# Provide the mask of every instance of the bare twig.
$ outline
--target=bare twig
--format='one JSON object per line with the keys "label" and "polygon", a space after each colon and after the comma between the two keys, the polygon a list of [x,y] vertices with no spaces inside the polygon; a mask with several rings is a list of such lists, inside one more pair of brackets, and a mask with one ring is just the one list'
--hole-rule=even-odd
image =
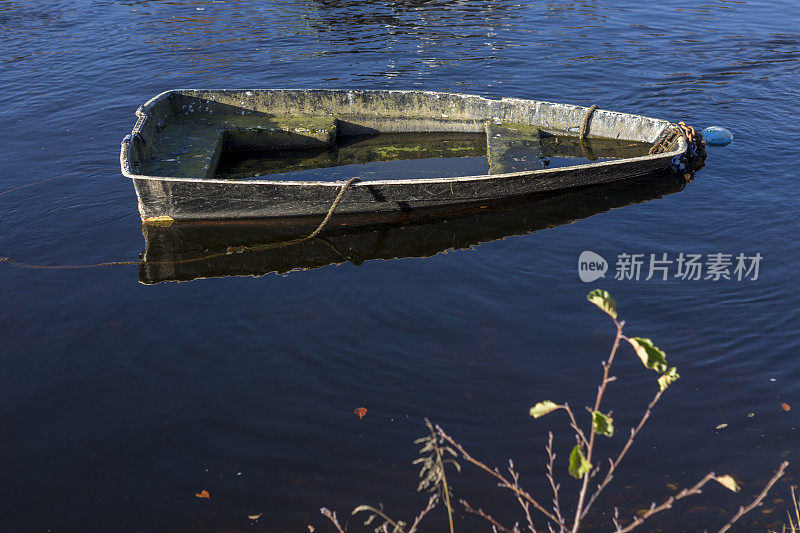
{"label": "bare twig", "polygon": [[791,512],[787,509],[787,513],[789,520],[789,526],[791,533],[795,533],[800,532],[800,499],[796,497],[795,492],[795,486],[791,486],[791,491],[793,508],[795,513],[795,517],[793,519]]}
{"label": "bare twig", "polygon": [[649,418],[655,405],[657,404],[663,394],[664,390],[659,390],[654,396],[636,427],[631,429],[630,435],[622,449],[616,458],[611,462],[608,470],[603,480],[598,486],[597,490],[593,493],[583,510],[581,518],[584,518],[595,501],[613,478],[615,471],[630,448],[639,432]]}
{"label": "bare twig", "polygon": [[[536,533],[536,530],[533,524],[532,518],[530,514],[530,503],[522,498],[519,494],[515,492],[515,495],[519,504],[524,510],[528,527],[531,533]],[[513,480],[513,486],[520,489],[519,480],[519,474],[515,469],[513,460],[509,459],[509,473]]]}
{"label": "bare twig", "polygon": [[[607,385],[614,379],[610,377],[610,371],[614,358],[619,347],[620,341],[623,337],[622,330],[624,323],[613,319],[617,329],[612,348],[607,360],[603,362],[603,378],[598,388],[593,410],[593,412],[599,411],[603,396]],[[587,472],[584,476],[580,491],[571,532],[576,533],[579,529],[582,518],[585,516],[584,509],[584,503],[588,488],[591,473]],[[586,452],[586,461],[591,464],[596,433],[593,421],[591,421],[590,430]]]}
{"label": "bare twig", "polygon": [[650,517],[660,512],[671,508],[675,502],[688,496],[699,494],[703,486],[710,481],[715,479],[715,474],[710,472],[691,488],[684,489],[677,494],[668,498],[659,505],[651,504],[650,508],[639,516],[634,517],[633,521],[624,528],[621,528],[615,517],[616,533],[626,533],[641,525],[646,520]]}
{"label": "bare twig", "polygon": [[589,441],[582,430],[578,425],[574,415],[571,409],[566,402],[562,407],[567,413],[570,419],[570,425],[573,429],[582,442],[588,447],[589,445]]}
{"label": "bare twig", "polygon": [[548,461],[546,475],[551,487],[553,494],[553,509],[560,523],[564,523],[560,508],[559,493],[560,485],[555,484],[554,473],[554,464],[556,455],[553,451],[553,435],[552,431],[548,433],[548,442],[546,446],[546,450],[548,455]]}
{"label": "bare twig", "polygon": [[421,511],[416,517],[409,530],[408,533],[415,533],[419,525],[422,520],[436,505],[438,500],[438,494],[433,494],[429,499],[426,508]]}
{"label": "bare twig", "polygon": [[384,520],[383,524],[377,529],[388,533],[388,526],[391,525],[393,533],[403,533],[404,531],[405,523],[401,521],[394,521],[380,509],[367,505],[360,505],[354,509],[351,513],[354,516],[361,512],[368,512],[372,514],[365,523],[365,525],[369,524],[375,517],[379,517]]}
{"label": "bare twig", "polygon": [[622,528],[619,522],[619,510],[615,505],[614,510],[614,514],[612,518],[612,521],[615,527],[615,531],[617,531]]}
{"label": "bare twig", "polygon": [[330,520],[336,529],[338,533],[346,533],[346,528],[347,527],[343,528],[338,521],[336,513],[324,507],[320,509],[321,514]]}
{"label": "bare twig", "polygon": [[555,515],[546,509],[528,493],[522,489],[513,485],[513,483],[501,474],[496,469],[492,469],[483,463],[473,457],[459,444],[451,437],[445,433],[443,429],[437,425],[436,427],[439,434],[455,448],[459,451],[464,459],[485,471],[500,481],[500,486],[508,489],[519,495],[525,500],[529,502],[549,519],[561,527],[565,527],[563,523],[559,521]]}
{"label": "bare twig", "polygon": [[749,512],[760,504],[760,503],[766,496],[776,482],[783,476],[788,465],[788,461],[783,461],[776,472],[752,503],[745,507],[741,506],[735,516],[731,518],[731,520],[720,529],[718,533],[723,533],[729,529],[737,521],[745,514]]}
{"label": "bare twig", "polygon": [[495,519],[481,509],[475,509],[471,507],[467,501],[462,499],[458,501],[464,506],[465,510],[469,513],[474,514],[483,518],[492,524],[496,530],[505,533],[513,533],[513,530],[506,527],[501,524]]}
{"label": "bare twig", "polygon": [[[683,490],[677,494],[668,498],[658,506],[654,504],[645,512],[635,518],[628,526],[621,528],[615,520],[616,529],[616,533],[626,533],[634,529],[640,525],[650,517],[657,513],[671,508],[675,502],[685,497],[698,494],[702,492],[702,487],[710,481],[716,479],[715,473],[710,472],[696,484],[691,488]],[[749,512],[757,506],[766,496],[776,482],[783,476],[788,465],[788,461],[784,461],[780,466],[778,470],[755,499],[746,507],[742,506],[737,513],[718,533],[723,533],[726,531],[745,514]]]}

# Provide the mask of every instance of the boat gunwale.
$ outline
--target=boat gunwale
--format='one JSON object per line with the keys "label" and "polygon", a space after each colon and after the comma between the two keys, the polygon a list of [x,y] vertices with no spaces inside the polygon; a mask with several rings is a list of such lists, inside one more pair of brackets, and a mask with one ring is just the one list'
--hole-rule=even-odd
{"label": "boat gunwale", "polygon": [[[130,150],[133,137],[140,135],[146,121],[151,117],[147,112],[158,103],[173,93],[192,92],[234,92],[251,91],[274,92],[305,92],[352,93],[354,90],[330,89],[171,89],[160,93],[141,105],[136,111],[137,121],[130,134],[123,138],[120,155],[121,171],[124,177],[134,180],[149,180],[173,182],[192,182],[209,184],[244,185],[301,186],[307,187],[316,186],[339,188],[348,180],[326,181],[305,181],[214,178],[167,176],[155,176],[132,173],[130,161]],[[433,178],[411,178],[372,180],[352,183],[351,187],[446,183],[469,182],[551,174],[590,168],[599,168],[633,162],[673,158],[684,153],[687,147],[686,140],[680,136],[676,149],[672,151],[629,158],[561,167],[509,173]],[[564,105],[551,102],[518,98],[505,97],[494,99],[476,95],[435,91],[420,91],[395,89],[381,90],[357,89],[361,93],[407,93],[411,92],[437,96],[445,95],[450,97],[475,98],[487,101],[535,103],[549,105]],[[666,123],[658,134],[675,125],[665,120],[607,110],[603,110],[607,112]]]}

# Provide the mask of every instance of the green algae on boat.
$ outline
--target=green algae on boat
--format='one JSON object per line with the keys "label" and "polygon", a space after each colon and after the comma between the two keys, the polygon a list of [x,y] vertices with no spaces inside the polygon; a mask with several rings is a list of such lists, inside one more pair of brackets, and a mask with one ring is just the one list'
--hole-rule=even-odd
{"label": "green algae on boat", "polygon": [[[262,150],[319,151],[311,157],[295,157],[297,165],[313,168],[315,157],[321,168],[339,164],[326,150],[347,146],[349,138],[390,134],[422,135],[439,134],[481,136],[490,171],[480,175],[366,180],[352,184],[337,207],[337,213],[391,212],[478,202],[574,188],[634,177],[669,168],[688,148],[685,139],[678,135],[663,152],[651,155],[641,150],[655,143],[664,132],[674,126],[668,121],[603,110],[594,110],[585,140],[577,136],[588,109],[580,106],[519,99],[489,99],[478,96],[420,91],[304,90],[174,90],[160,94],[137,110],[138,120],[131,134],[123,140],[120,160],[123,174],[133,180],[142,219],[165,216],[175,220],[257,218],[326,214],[344,184],[340,181],[300,181],[268,179],[276,169],[242,178],[217,173],[221,157],[232,151]],[[423,153],[436,154],[436,150],[406,143],[374,145],[370,150],[350,150],[353,161],[399,159]],[[577,149],[587,158],[604,157],[608,160],[545,169],[543,147]],[[475,154],[474,139],[461,145],[464,155]],[[458,145],[434,157],[457,157]],[[620,145],[636,147],[617,152]]]}

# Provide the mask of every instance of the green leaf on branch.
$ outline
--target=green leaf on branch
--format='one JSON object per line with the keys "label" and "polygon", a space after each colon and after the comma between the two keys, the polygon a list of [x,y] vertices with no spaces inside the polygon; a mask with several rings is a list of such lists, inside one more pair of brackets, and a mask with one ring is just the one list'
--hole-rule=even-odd
{"label": "green leaf on branch", "polygon": [[592,467],[585,457],[579,444],[577,443],[570,454],[569,465],[569,474],[577,479],[580,479],[590,472]]}
{"label": "green leaf on branch", "polygon": [[676,381],[680,377],[677,372],[675,367],[671,367],[670,369],[663,374],[658,379],[659,386],[661,391],[664,391],[671,384]]}
{"label": "green leaf on branch", "polygon": [[634,349],[636,353],[646,368],[651,369],[663,374],[667,371],[667,364],[665,352],[655,346],[650,339],[637,337],[628,338],[628,341]]}
{"label": "green leaf on branch", "polygon": [[616,320],[617,316],[616,302],[606,290],[595,289],[588,294],[587,297],[588,301],[596,305],[614,319]]}
{"label": "green leaf on branch", "polygon": [[715,479],[721,484],[725,487],[734,492],[738,492],[742,489],[733,478],[729,475],[725,475],[721,476],[716,476]]}
{"label": "green leaf on branch", "polygon": [[536,404],[530,408],[529,415],[536,419],[543,416],[551,412],[560,408],[561,406],[551,401],[543,401]]}
{"label": "green leaf on branch", "polygon": [[593,425],[596,433],[608,437],[612,437],[614,432],[613,418],[596,410],[593,414]]}

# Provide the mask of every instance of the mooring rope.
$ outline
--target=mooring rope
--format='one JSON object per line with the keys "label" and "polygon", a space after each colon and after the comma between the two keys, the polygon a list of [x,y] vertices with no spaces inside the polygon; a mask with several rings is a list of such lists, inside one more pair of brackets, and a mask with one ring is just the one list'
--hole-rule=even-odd
{"label": "mooring rope", "polygon": [[27,183],[23,184],[1,191],[0,192],[0,197],[15,191],[26,188],[38,185],[80,173],[101,172],[112,172],[117,169],[89,169],[87,170],[76,170]]}
{"label": "mooring rope", "polygon": [[310,239],[317,236],[325,227],[331,218],[348,188],[355,182],[360,179],[356,177],[353,177],[343,184],[338,194],[334,200],[321,224],[306,238]]}
{"label": "mooring rope", "polygon": [[582,124],[580,128],[579,138],[581,141],[585,139],[587,132],[587,128],[591,117],[595,110],[598,109],[598,105],[595,104],[589,107],[583,119]]}
{"label": "mooring rope", "polygon": [[596,105],[592,105],[585,114],[580,129],[578,141],[583,155],[588,161],[594,161],[598,158],[586,143],[586,137],[589,121],[593,113],[599,107]]}
{"label": "mooring rope", "polygon": [[[230,247],[224,251],[188,259],[165,261],[148,261],[148,265],[175,264],[182,264],[201,261],[242,252],[282,247],[303,242],[317,237],[323,230],[332,218],[334,213],[345,194],[352,184],[360,180],[354,176],[341,185],[338,193],[322,221],[312,233],[300,238],[273,243],[235,247]],[[0,263],[7,263],[20,268],[52,270],[83,269],[113,266],[133,266],[142,264],[142,260],[130,261],[115,261],[76,265],[44,265],[28,263],[15,260],[9,257],[0,257]],[[31,186],[80,172],[75,171],[66,174],[60,175],[19,186],[0,192],[0,196],[18,189]]]}

